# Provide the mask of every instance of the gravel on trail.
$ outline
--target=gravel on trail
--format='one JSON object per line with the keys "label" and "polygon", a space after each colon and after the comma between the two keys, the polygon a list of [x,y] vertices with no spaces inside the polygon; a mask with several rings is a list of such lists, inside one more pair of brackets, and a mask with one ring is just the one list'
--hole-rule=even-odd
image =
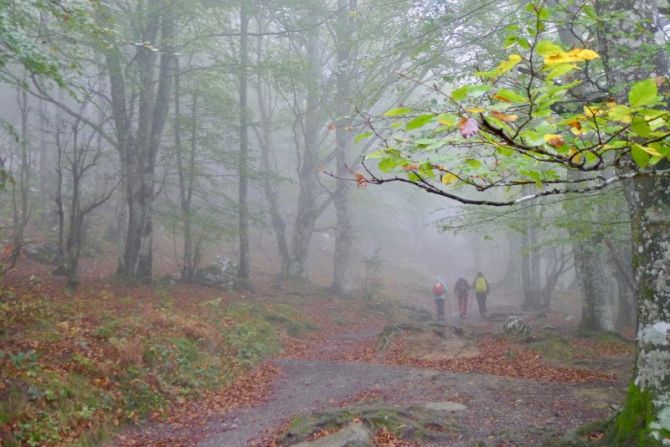
{"label": "gravel on trail", "polygon": [[283,359],[276,361],[282,371],[281,376],[274,385],[271,400],[259,406],[241,409],[226,415],[219,421],[211,421],[207,429],[208,437],[198,444],[203,447],[244,447],[267,431],[281,424],[294,415],[306,414],[336,406],[338,402],[352,397],[360,392],[371,389],[387,390],[408,385],[412,382],[428,380],[436,374],[434,371],[411,368],[348,362],[332,362],[328,361]]}

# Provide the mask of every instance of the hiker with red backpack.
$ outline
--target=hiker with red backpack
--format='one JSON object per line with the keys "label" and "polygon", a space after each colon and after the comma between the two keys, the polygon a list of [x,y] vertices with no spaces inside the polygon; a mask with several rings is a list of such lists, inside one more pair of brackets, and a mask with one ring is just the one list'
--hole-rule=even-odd
{"label": "hiker with red backpack", "polygon": [[445,304],[447,297],[447,286],[445,281],[441,277],[437,276],[435,282],[433,286],[433,293],[435,301],[437,312],[437,320],[441,321],[445,321]]}

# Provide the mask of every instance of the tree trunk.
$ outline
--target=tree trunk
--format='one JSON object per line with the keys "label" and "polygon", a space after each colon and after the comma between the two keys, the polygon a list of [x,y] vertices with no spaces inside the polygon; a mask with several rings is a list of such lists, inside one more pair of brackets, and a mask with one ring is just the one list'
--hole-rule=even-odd
{"label": "tree trunk", "polygon": [[[317,153],[319,146],[319,133],[321,122],[319,111],[320,107],[319,83],[315,81],[316,85],[310,85],[307,90],[306,107],[304,122],[304,146],[302,151],[299,170],[300,186],[298,201],[298,208],[294,228],[291,249],[292,254],[289,272],[290,276],[306,278],[306,263],[309,252],[309,248],[315,229],[316,221],[321,213],[317,201],[318,194],[321,188],[318,178]],[[305,44],[311,77],[314,81],[319,79],[320,64],[316,32],[312,32]]]}
{"label": "tree trunk", "polygon": [[521,241],[522,247],[521,272],[523,287],[524,300],[521,307],[526,310],[539,310],[542,306],[542,293],[540,273],[541,259],[537,246],[537,233],[536,210],[536,206],[528,206],[525,212]]}
{"label": "tree trunk", "polygon": [[181,108],[181,78],[178,58],[175,58],[175,83],[174,87],[175,121],[175,145],[179,192],[180,213],[183,227],[182,229],[183,245],[180,277],[185,280],[192,280],[198,267],[193,244],[192,217],[192,201],[195,170],[195,158],[197,147],[197,111],[198,97],[197,88],[192,95],[190,123],[191,130],[189,152],[185,153],[182,137]]}
{"label": "tree trunk", "polygon": [[338,74],[337,72],[335,109],[337,118],[336,127],[336,172],[337,176],[334,203],[336,216],[335,245],[333,267],[333,281],[330,289],[339,296],[349,296],[352,291],[353,282],[352,275],[353,221],[350,191],[351,182],[347,180],[348,172],[347,161],[352,148],[351,115],[352,108],[350,104],[353,61],[351,59],[352,48],[354,40],[353,13],[357,8],[356,0],[338,0],[338,19],[336,35]]}
{"label": "tree trunk", "polygon": [[520,258],[519,254],[520,248],[520,239],[518,233],[511,233],[508,237],[508,256],[507,265],[504,278],[502,283],[510,287],[518,287],[520,281],[521,273]]}
{"label": "tree trunk", "polygon": [[[645,438],[668,439],[670,434],[670,342],[670,287],[668,281],[670,277],[670,177],[658,175],[627,181],[625,187],[631,215],[633,268],[636,285],[637,309],[637,350],[634,379],[630,387],[624,408],[617,421],[616,430],[617,445],[626,445],[636,434],[625,433],[622,428],[632,419],[640,422],[634,429],[640,430]],[[660,442],[645,445],[667,445]]]}
{"label": "tree trunk", "polygon": [[617,286],[617,301],[618,309],[616,323],[616,330],[621,331],[635,327],[636,323],[635,306],[635,302],[633,290],[630,288],[626,279],[618,270],[614,270],[614,276]]}
{"label": "tree trunk", "polygon": [[521,255],[520,269],[523,294],[524,300],[522,304],[522,308],[526,308],[528,306],[532,306],[533,300],[532,288],[531,269],[532,258],[529,234],[529,230],[526,224],[522,230],[521,238],[520,257]]}
{"label": "tree trunk", "polygon": [[[632,259],[630,249],[621,248],[616,246],[611,240],[605,238],[604,242],[608,249],[611,269],[617,286],[617,308],[616,329],[621,331],[635,326],[635,301],[634,296],[635,286],[633,278],[632,265]],[[630,244],[630,238],[627,242]]]}
{"label": "tree trunk", "polygon": [[580,325],[580,330],[585,332],[602,331],[610,331],[614,329],[608,302],[609,288],[608,279],[604,268],[606,261],[603,255],[603,246],[598,238],[579,239],[577,235],[577,240],[573,242],[573,253],[576,275],[580,285],[583,297],[582,314]]}
{"label": "tree trunk", "polygon": [[26,228],[30,219],[31,212],[30,199],[30,183],[32,179],[31,156],[29,142],[29,123],[31,111],[27,93],[23,88],[17,87],[16,92],[19,109],[20,125],[18,143],[18,167],[19,175],[15,177],[17,181],[12,183],[12,206],[13,214],[12,225],[13,229],[12,244],[17,255],[20,251],[20,247],[24,242]]}
{"label": "tree trunk", "polygon": [[160,143],[169,109],[173,64],[173,50],[175,29],[174,6],[172,0],[150,0],[148,4],[145,26],[141,36],[142,42],[155,43],[160,30],[162,45],[157,80],[155,75],[158,53],[152,47],[138,46],[135,59],[139,76],[138,110],[136,120],[138,129],[134,133],[131,123],[132,111],[129,107],[128,93],[125,77],[125,70],[121,63],[123,57],[115,42],[106,50],[105,55],[110,81],[112,111],[117,139],[116,144],[120,155],[125,182],[127,208],[128,216],[123,254],[119,261],[118,274],[129,279],[150,280],[152,275],[152,252],[155,167]]}
{"label": "tree trunk", "polygon": [[271,156],[274,150],[272,129],[273,123],[272,88],[264,82],[260,74],[263,55],[263,37],[258,37],[257,42],[257,65],[259,72],[256,94],[261,124],[261,129],[257,134],[261,150],[260,167],[263,172],[262,179],[263,192],[268,205],[268,211],[280,261],[280,271],[278,275],[279,280],[285,279],[289,276],[290,262],[290,255],[286,231],[286,223],[282,215],[279,202],[279,185],[271,174],[277,171],[271,165]]}
{"label": "tree trunk", "polygon": [[239,86],[240,128],[239,171],[238,201],[239,213],[239,261],[237,275],[238,287],[250,288],[249,233],[248,180],[249,171],[248,124],[248,76],[249,54],[248,46],[249,40],[248,28],[249,24],[249,19],[247,11],[246,0],[242,0],[240,11],[240,65]]}
{"label": "tree trunk", "polygon": [[[661,173],[652,174],[623,182],[631,220],[632,255],[638,314],[637,348],[634,375],[622,410],[615,421],[611,435],[614,446],[642,445],[649,446],[669,445],[670,437],[670,286],[668,280],[670,276],[670,177]],[[609,88],[624,102],[626,93],[617,88],[654,75],[667,75],[668,67],[657,2],[649,0],[617,0],[596,2],[596,9],[600,15],[612,14],[599,22],[600,51],[605,65]],[[627,63],[632,52],[639,48],[651,49],[658,44],[654,57],[648,58],[650,66],[632,66]],[[670,167],[665,160],[655,167],[662,172]]]}

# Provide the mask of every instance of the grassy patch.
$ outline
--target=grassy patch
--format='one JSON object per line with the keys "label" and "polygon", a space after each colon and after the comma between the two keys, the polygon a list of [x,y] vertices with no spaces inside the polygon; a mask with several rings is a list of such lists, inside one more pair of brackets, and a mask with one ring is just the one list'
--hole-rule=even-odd
{"label": "grassy patch", "polygon": [[53,289],[50,296],[18,290],[0,295],[0,393],[0,436],[5,446],[102,445],[104,438],[124,424],[138,422],[149,415],[162,412],[172,403],[196,397],[206,390],[224,387],[249,368],[280,351],[282,336],[298,337],[317,328],[307,316],[287,305],[257,304],[249,303],[228,305],[222,298],[188,293],[170,285],[128,287],[112,283],[107,285],[83,286],[72,296]]}
{"label": "grassy patch", "polygon": [[236,353],[237,359],[242,365],[249,365],[257,363],[281,351],[280,340],[282,336],[298,337],[312,331],[316,330],[317,326],[313,324],[305,314],[286,304],[279,304],[238,303],[228,306],[224,317],[233,322],[223,333],[226,340]]}
{"label": "grassy patch", "polygon": [[531,349],[540,354],[544,358],[551,361],[569,361],[573,360],[577,357],[594,354],[593,352],[587,349],[574,345],[567,339],[556,336],[549,336],[530,343],[529,345]]}

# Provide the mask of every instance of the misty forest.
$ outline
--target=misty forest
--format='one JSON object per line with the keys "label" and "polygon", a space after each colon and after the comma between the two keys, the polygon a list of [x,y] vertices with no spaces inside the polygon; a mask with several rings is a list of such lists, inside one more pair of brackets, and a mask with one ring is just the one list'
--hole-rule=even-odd
{"label": "misty forest", "polygon": [[421,446],[496,447],[670,447],[670,1],[649,0],[0,0],[0,446],[416,447]]}

